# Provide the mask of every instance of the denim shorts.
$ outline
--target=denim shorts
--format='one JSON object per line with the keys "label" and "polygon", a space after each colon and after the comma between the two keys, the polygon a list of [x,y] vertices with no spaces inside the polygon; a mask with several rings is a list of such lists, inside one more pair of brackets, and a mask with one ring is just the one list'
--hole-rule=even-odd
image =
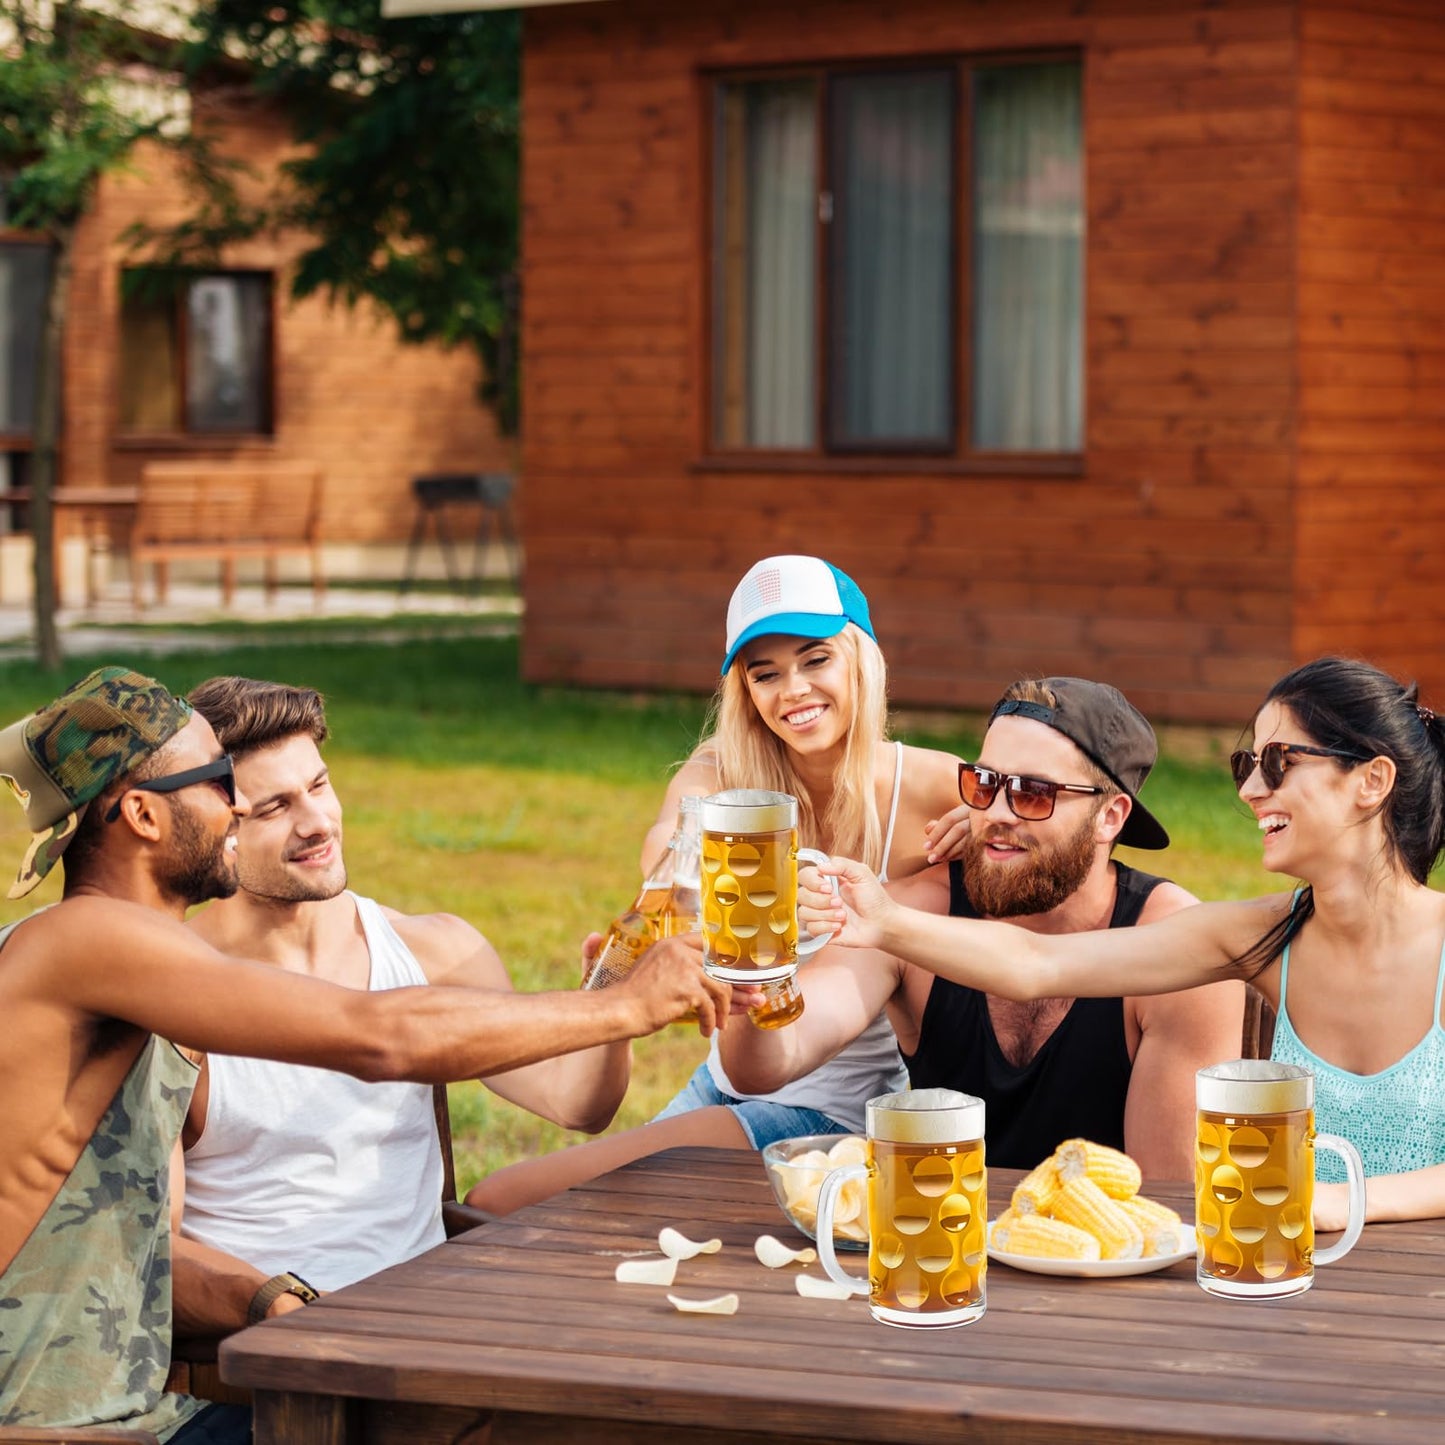
{"label": "denim shorts", "polygon": [[779,1103],[766,1099],[740,1099],[717,1088],[706,1063],[700,1065],[683,1089],[655,1117],[653,1122],[707,1107],[721,1105],[730,1109],[754,1148],[759,1149],[777,1140],[815,1134],[846,1134],[850,1130],[816,1109]]}

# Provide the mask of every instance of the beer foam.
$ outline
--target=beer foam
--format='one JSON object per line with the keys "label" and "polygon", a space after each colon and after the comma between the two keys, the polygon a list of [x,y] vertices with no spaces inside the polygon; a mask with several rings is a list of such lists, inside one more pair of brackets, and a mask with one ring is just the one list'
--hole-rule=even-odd
{"label": "beer foam", "polygon": [[867,1131],[870,1138],[878,1141],[920,1145],[943,1145],[972,1143],[984,1138],[985,1105],[981,1099],[947,1088],[930,1088],[877,1097],[867,1103]]}
{"label": "beer foam", "polygon": [[1226,1114],[1265,1114],[1286,1113],[1313,1108],[1314,1074],[1308,1068],[1265,1060],[1245,1060],[1241,1059],[1206,1067],[1196,1072],[1196,1104],[1199,1109]]}

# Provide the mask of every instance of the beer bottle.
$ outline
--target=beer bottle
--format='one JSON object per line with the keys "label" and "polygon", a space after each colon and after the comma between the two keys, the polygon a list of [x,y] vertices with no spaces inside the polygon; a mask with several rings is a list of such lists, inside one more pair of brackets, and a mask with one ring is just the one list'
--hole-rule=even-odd
{"label": "beer bottle", "polygon": [[681,802],[677,827],[662,856],[651,870],[632,906],[612,923],[582,986],[587,989],[602,989],[627,977],[646,948],[661,938],[697,929],[700,905],[700,798],[686,796]]}

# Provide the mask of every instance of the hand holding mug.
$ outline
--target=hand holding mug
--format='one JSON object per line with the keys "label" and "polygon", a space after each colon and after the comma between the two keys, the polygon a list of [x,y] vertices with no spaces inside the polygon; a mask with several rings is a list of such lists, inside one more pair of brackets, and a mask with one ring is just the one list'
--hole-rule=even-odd
{"label": "hand holding mug", "polygon": [[883,948],[884,922],[897,907],[875,874],[862,863],[839,856],[817,865],[817,872],[824,878],[836,878],[838,886],[837,894],[818,888],[805,888],[800,881],[798,914],[800,928],[816,935],[832,934],[832,942],[848,947]]}

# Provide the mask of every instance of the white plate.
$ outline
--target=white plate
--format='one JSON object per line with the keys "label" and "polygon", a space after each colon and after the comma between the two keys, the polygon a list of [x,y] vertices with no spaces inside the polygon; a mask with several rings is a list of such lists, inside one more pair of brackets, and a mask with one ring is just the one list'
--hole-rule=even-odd
{"label": "white plate", "polygon": [[990,1220],[988,1252],[990,1259],[1020,1270],[1047,1275],[1098,1278],[1132,1276],[1156,1271],[1196,1256],[1197,1249],[1194,1225],[1183,1224],[1180,1229],[1177,1252],[1137,1259],[1096,1261],[1016,1255],[997,1250],[992,1243],[993,1222]]}

